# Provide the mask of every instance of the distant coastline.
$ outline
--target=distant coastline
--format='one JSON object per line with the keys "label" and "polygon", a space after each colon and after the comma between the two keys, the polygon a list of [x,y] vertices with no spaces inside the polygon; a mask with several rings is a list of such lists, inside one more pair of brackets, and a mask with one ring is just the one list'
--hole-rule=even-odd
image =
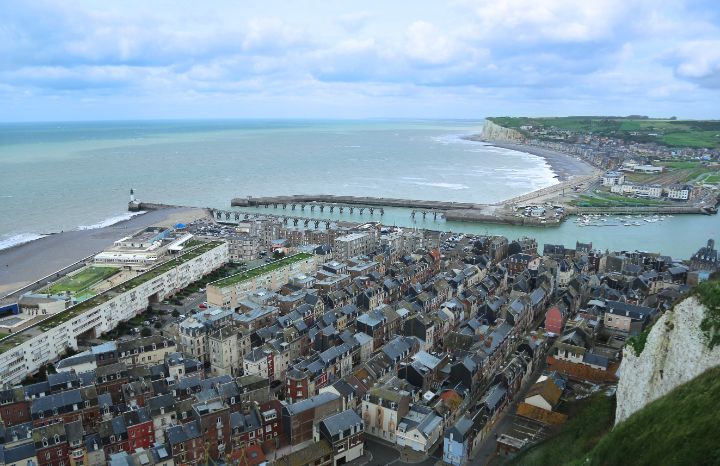
{"label": "distant coastline", "polygon": [[580,159],[568,154],[523,144],[495,141],[484,140],[479,133],[475,135],[465,136],[464,139],[471,141],[484,143],[490,146],[521,152],[537,156],[542,158],[548,163],[560,182],[570,180],[574,176],[579,176],[590,175],[597,172],[597,168]]}

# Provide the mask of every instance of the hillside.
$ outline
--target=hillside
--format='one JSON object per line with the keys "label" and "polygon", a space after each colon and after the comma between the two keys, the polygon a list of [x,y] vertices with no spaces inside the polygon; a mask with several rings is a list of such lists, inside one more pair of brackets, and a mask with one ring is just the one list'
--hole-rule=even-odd
{"label": "hillside", "polygon": [[[597,442],[598,438],[608,428],[606,412],[599,395],[581,412],[556,436],[529,450],[509,463],[518,466],[561,465],[571,466],[616,465],[632,466],[671,465],[720,465],[720,426],[717,419],[717,401],[720,397],[720,368],[716,367],[649,404],[610,431]],[[599,418],[592,421],[594,414]]]}
{"label": "hillside", "polygon": [[604,465],[621,464],[630,466],[659,465],[720,465],[720,425],[717,418],[717,401],[720,397],[720,368],[716,367],[643,408],[618,426],[601,440],[599,444],[582,460],[574,463],[580,465]]}
{"label": "hillside", "polygon": [[[591,133],[598,136],[604,136],[639,142],[651,142],[670,147],[713,148],[720,148],[720,121],[712,120],[688,120],[654,119],[634,117],[574,116],[566,117],[532,118],[528,117],[492,117],[486,119],[505,128],[517,130],[527,136],[531,134],[522,127],[533,127],[533,137],[544,138],[537,130],[560,131],[581,134]],[[549,139],[553,139],[549,133]]]}

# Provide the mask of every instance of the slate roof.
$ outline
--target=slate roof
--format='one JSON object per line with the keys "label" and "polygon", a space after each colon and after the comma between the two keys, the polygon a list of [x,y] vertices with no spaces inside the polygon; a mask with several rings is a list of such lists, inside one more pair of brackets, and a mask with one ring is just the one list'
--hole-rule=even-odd
{"label": "slate roof", "polygon": [[315,408],[324,404],[340,398],[337,394],[329,392],[323,392],[318,395],[285,406],[285,408],[290,416]]}
{"label": "slate roof", "polygon": [[320,422],[331,436],[335,435],[350,429],[352,427],[358,425],[362,426],[363,422],[359,415],[353,409],[349,409],[328,417]]}

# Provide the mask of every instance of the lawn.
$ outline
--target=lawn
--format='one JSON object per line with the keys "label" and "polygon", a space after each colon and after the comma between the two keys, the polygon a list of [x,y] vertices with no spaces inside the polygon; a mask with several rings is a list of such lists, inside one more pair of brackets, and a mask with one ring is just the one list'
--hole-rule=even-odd
{"label": "lawn", "polygon": [[210,284],[221,288],[234,285],[241,282],[254,278],[261,275],[267,274],[281,267],[305,260],[311,258],[313,254],[304,253],[300,253],[295,255],[278,260],[222,279],[211,283]]}
{"label": "lawn", "polygon": [[89,288],[93,285],[101,281],[106,279],[119,272],[119,268],[109,267],[87,266],[76,273],[65,277],[59,281],[51,285],[47,290],[49,293],[58,294],[66,292],[70,292],[76,294]]}
{"label": "lawn", "polygon": [[649,206],[662,205],[666,204],[665,202],[653,199],[638,199],[609,194],[605,194],[596,196],[580,195],[578,199],[572,203],[575,205],[582,207],[613,207],[636,206]]}

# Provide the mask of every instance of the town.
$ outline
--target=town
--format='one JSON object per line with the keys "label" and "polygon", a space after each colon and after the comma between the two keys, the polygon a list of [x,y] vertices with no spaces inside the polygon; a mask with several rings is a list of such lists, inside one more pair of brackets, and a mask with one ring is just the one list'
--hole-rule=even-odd
{"label": "town", "polygon": [[540,254],[534,238],[459,234],[384,226],[376,222],[311,229],[288,228],[277,216],[257,215],[225,223],[211,213],[186,224],[147,228],[119,239],[108,249],[0,301],[0,381],[5,388],[0,392],[0,464],[74,465],[197,465],[484,464],[514,454],[549,436],[569,419],[565,406],[602,389],[612,393],[624,347],[642,345],[654,321],[718,268],[718,253],[711,238],[692,258],[673,258],[657,252],[595,250],[592,244],[544,245]]}

